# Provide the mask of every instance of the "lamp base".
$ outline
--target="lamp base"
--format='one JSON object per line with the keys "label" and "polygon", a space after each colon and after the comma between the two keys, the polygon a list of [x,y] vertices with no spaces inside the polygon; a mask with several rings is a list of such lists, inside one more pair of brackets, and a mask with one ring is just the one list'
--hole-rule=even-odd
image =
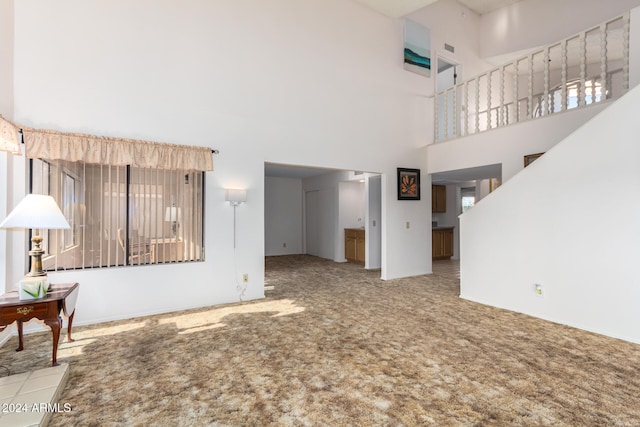
{"label": "lamp base", "polygon": [[35,235],[31,238],[32,244],[32,249],[28,252],[31,257],[31,266],[30,270],[28,274],[29,277],[37,277],[46,276],[46,272],[43,271],[42,266],[42,256],[44,252],[41,248],[42,237],[38,234],[38,230],[35,230]]}

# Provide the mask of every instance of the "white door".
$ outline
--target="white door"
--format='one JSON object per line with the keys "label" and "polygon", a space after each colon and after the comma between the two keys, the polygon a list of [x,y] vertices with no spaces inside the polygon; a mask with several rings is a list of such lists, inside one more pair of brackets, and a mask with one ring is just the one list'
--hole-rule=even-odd
{"label": "white door", "polygon": [[[454,97],[455,95],[453,91],[449,91],[446,96],[438,96],[438,132],[439,140],[450,138],[459,133],[459,121],[454,113],[454,106],[461,103],[459,96],[457,103]],[[456,84],[458,77],[458,66],[438,57],[437,91],[440,92],[450,88]]]}

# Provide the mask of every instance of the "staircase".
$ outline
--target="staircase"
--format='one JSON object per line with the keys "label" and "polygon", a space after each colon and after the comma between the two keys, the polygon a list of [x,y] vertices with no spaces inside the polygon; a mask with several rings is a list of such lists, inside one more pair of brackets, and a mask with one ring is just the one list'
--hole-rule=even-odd
{"label": "staircase", "polygon": [[[429,174],[501,163],[503,185],[460,217],[460,296],[471,301],[498,307],[640,344],[640,282],[636,267],[640,254],[640,165],[640,123],[637,113],[640,102],[640,87],[628,88],[640,70],[630,69],[629,48],[630,25],[634,16],[640,17],[640,9],[635,9],[629,13],[527,56],[524,93],[521,82],[521,59],[438,94],[446,112],[435,144],[428,147]],[[582,57],[577,65],[565,57],[575,42]],[[595,39],[600,39],[600,60],[594,63],[590,47]],[[523,156],[545,151],[544,155],[524,169]],[[622,59],[613,54],[613,40],[622,41]],[[498,75],[503,82],[510,75],[513,85],[491,83]],[[550,65],[557,61],[554,51],[560,49],[560,72]],[[594,64],[599,64],[600,73],[593,73]],[[476,94],[469,98],[470,86]]]}
{"label": "staircase", "polygon": [[640,309],[640,282],[636,268],[640,253],[640,168],[637,163],[640,158],[640,122],[637,118],[637,109],[640,104],[640,87],[636,87],[552,148],[548,152],[460,217],[460,251],[461,297],[470,300],[523,313],[633,342],[640,343]]}

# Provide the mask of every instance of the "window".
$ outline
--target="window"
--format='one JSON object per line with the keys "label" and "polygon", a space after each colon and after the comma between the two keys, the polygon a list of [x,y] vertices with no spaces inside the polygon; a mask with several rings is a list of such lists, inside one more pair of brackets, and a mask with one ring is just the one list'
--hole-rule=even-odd
{"label": "window", "polygon": [[[584,92],[584,100],[587,105],[600,102],[607,98],[607,94],[603,92],[600,78],[585,80],[584,89],[581,90],[581,84],[579,79],[567,82],[565,86],[566,94],[566,109],[573,109],[578,107],[579,99],[581,92]],[[562,84],[550,90],[547,100],[549,107],[551,113],[562,111]],[[539,117],[544,115],[544,97],[540,95],[534,111],[534,117]]]}
{"label": "window", "polygon": [[475,187],[471,187],[467,188],[461,188],[461,199],[462,211],[463,213],[472,208],[475,204]]}
{"label": "window", "polygon": [[69,230],[51,230],[43,233],[43,269],[47,271],[175,262],[204,261],[204,234],[203,227],[204,195],[204,172],[87,164],[82,162],[52,161],[33,159],[31,163],[31,187],[33,193],[48,194],[55,198],[71,227]]}
{"label": "window", "polygon": [[79,244],[79,230],[77,225],[78,215],[78,208],[79,180],[72,176],[66,171],[62,172],[61,198],[63,201],[64,210],[63,212],[71,228],[63,232],[62,246],[65,250],[69,250]]}

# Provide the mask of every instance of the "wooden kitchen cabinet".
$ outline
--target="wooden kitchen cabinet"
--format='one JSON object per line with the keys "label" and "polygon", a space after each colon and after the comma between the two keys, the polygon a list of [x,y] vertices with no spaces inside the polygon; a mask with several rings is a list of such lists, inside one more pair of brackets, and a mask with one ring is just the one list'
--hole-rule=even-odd
{"label": "wooden kitchen cabinet", "polygon": [[453,227],[440,227],[432,229],[432,260],[447,259],[453,256]]}
{"label": "wooden kitchen cabinet", "polygon": [[442,185],[432,185],[432,213],[446,213],[446,186]]}
{"label": "wooden kitchen cabinet", "polygon": [[364,264],[365,262],[365,229],[345,229],[345,258],[349,261]]}

